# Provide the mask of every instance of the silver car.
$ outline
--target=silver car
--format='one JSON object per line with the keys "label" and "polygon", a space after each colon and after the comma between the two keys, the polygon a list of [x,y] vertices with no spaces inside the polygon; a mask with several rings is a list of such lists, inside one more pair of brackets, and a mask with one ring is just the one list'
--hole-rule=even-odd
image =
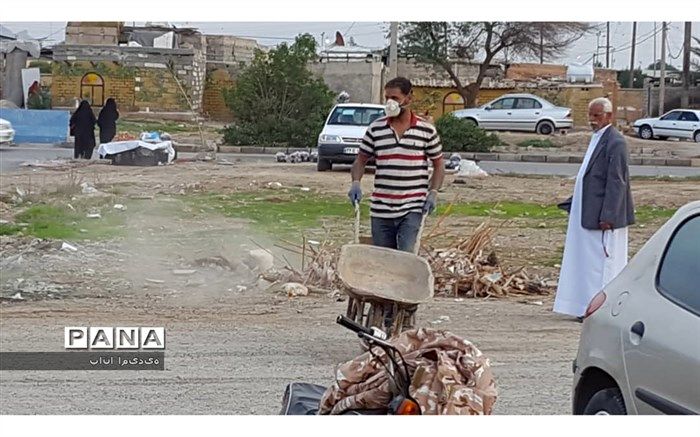
{"label": "silver car", "polygon": [[558,107],[540,97],[530,94],[506,94],[480,107],[458,110],[451,113],[456,117],[471,121],[480,127],[487,130],[503,130],[526,131],[534,132],[545,135],[551,134],[557,130],[571,129],[573,125],[572,112],[570,108]]}
{"label": "silver car", "polygon": [[658,138],[664,140],[670,137],[682,139],[689,139],[694,141],[700,143],[700,110],[679,109],[668,112],[661,117],[640,119],[635,121],[633,125],[639,136],[644,139],[649,139]]}
{"label": "silver car", "polygon": [[624,414],[700,414],[700,201],[694,201],[679,209],[674,216],[653,235],[618,276],[590,301],[583,324],[578,353],[574,363],[573,414],[619,415]]}

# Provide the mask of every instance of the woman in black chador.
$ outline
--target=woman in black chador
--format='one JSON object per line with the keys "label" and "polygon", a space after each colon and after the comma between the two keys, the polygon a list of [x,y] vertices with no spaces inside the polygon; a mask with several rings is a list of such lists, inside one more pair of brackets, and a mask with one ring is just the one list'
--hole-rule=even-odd
{"label": "woman in black chador", "polygon": [[94,131],[96,119],[88,101],[83,100],[77,109],[71,117],[70,122],[70,134],[75,137],[74,156],[75,159],[82,158],[87,159],[91,159],[92,153],[95,146],[95,138]]}
{"label": "woman in black chador", "polygon": [[114,98],[109,98],[100,112],[97,121],[97,123],[100,129],[100,144],[111,142],[116,134],[116,122],[120,116]]}

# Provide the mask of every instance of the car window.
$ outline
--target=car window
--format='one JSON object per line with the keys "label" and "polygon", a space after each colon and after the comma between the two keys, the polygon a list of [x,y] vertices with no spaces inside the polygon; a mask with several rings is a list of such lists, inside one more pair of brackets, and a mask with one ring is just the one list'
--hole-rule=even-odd
{"label": "car window", "polygon": [[688,121],[695,122],[699,121],[697,116],[694,112],[683,111],[679,119],[681,121]]}
{"label": "car window", "polygon": [[328,125],[344,125],[367,126],[377,119],[385,114],[384,109],[380,108],[348,107],[336,107],[328,120]]}
{"label": "car window", "polygon": [[495,102],[491,105],[492,109],[512,109],[514,105],[515,99],[516,98],[503,98],[505,99],[500,99]]}
{"label": "car window", "polygon": [[661,120],[667,121],[671,121],[678,120],[681,114],[681,112],[679,111],[675,111],[667,114],[662,117]]}
{"label": "car window", "polygon": [[698,285],[700,281],[700,226],[700,214],[684,222],[675,232],[666,249],[657,277],[657,287],[659,292],[682,307],[700,316],[700,289]]}
{"label": "car window", "polygon": [[542,106],[537,100],[530,98],[518,98],[516,104],[515,109],[537,109],[542,108]]}

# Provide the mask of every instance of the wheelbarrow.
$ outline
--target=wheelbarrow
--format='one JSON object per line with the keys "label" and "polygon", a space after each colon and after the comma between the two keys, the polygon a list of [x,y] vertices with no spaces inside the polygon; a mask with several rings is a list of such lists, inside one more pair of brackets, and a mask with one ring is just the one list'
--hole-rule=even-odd
{"label": "wheelbarrow", "polygon": [[385,331],[389,337],[396,335],[405,330],[413,328],[415,324],[415,313],[418,305],[432,299],[434,289],[434,280],[430,266],[427,261],[417,255],[419,247],[426,216],[422,218],[413,253],[359,243],[360,207],[355,203],[355,243],[344,245],[341,249],[337,267],[339,276],[345,287],[348,296],[347,317],[366,328],[376,327]]}

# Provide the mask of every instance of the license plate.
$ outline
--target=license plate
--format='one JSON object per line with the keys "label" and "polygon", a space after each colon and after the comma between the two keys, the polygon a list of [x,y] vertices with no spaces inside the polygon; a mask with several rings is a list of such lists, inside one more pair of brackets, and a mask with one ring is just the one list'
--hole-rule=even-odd
{"label": "license plate", "polygon": [[357,147],[348,147],[344,148],[344,153],[347,154],[358,154],[359,152],[359,148]]}

